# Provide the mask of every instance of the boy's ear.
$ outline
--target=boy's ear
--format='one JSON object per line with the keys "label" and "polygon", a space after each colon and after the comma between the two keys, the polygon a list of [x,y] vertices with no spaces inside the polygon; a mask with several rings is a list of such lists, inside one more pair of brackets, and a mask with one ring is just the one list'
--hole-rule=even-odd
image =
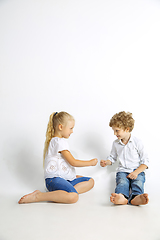
{"label": "boy's ear", "polygon": [[127,126],[126,131],[129,132],[130,130],[129,126],[128,128]]}
{"label": "boy's ear", "polygon": [[59,124],[58,129],[61,130],[62,130],[63,125],[61,124]]}

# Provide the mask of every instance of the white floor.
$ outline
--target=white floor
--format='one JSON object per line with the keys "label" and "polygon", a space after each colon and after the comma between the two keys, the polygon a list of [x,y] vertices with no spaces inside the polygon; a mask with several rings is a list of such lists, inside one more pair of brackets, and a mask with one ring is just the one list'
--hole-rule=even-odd
{"label": "white floor", "polygon": [[21,239],[26,240],[64,240],[74,239],[79,240],[98,240],[116,239],[123,240],[121,239],[140,240],[160,240],[160,209],[158,199],[154,196],[150,196],[150,201],[148,205],[144,206],[137,206],[137,207],[128,205],[124,206],[116,206],[109,202],[109,194],[104,194],[104,191],[98,190],[96,187],[89,192],[81,195],[79,201],[75,204],[69,205],[50,203],[36,203],[20,205],[17,202],[21,195],[8,196],[4,195],[0,197],[0,240],[17,240]]}

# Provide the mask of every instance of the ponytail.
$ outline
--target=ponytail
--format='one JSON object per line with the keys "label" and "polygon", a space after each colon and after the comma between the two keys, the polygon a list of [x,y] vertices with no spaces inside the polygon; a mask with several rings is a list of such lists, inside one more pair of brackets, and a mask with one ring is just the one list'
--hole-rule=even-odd
{"label": "ponytail", "polygon": [[46,153],[48,149],[49,144],[54,135],[53,121],[53,117],[55,113],[55,112],[51,114],[49,120],[46,133],[46,138],[44,146],[43,159],[43,165],[44,167],[44,162],[46,154]]}

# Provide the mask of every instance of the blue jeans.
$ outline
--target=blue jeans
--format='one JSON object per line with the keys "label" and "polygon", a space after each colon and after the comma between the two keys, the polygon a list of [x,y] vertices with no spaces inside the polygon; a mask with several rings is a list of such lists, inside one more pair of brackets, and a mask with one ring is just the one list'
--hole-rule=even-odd
{"label": "blue jeans", "polygon": [[120,193],[124,195],[128,200],[128,203],[136,196],[144,193],[145,173],[143,172],[141,172],[137,177],[137,178],[132,180],[126,177],[130,174],[129,173],[123,172],[118,172],[116,175],[116,186],[115,193],[119,194]]}
{"label": "blue jeans", "polygon": [[45,179],[46,187],[48,190],[49,191],[53,191],[62,190],[68,192],[74,192],[78,193],[74,187],[77,184],[81,182],[88,181],[92,178],[88,177],[80,177],[76,178],[73,180],[72,181],[66,180],[62,178],[58,177],[53,177],[55,178],[49,178]]}

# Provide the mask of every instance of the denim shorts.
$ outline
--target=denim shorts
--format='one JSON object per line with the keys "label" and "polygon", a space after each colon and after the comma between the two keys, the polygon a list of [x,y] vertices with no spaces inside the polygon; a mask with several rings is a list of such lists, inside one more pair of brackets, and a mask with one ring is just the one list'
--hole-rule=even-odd
{"label": "denim shorts", "polygon": [[62,190],[68,192],[74,192],[78,193],[74,187],[77,184],[81,182],[88,181],[92,178],[88,177],[80,177],[76,178],[73,180],[72,181],[66,180],[62,178],[58,177],[53,177],[55,178],[49,178],[45,179],[46,187],[48,190],[49,191],[53,191]]}

